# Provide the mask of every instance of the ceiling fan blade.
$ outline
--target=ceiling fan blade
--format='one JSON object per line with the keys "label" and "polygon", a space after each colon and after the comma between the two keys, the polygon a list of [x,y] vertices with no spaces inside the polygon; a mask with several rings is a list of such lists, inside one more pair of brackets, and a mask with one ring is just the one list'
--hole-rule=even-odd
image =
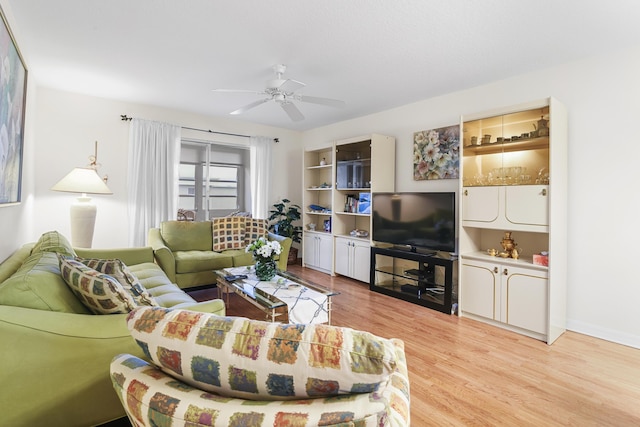
{"label": "ceiling fan blade", "polygon": [[225,93],[242,93],[261,94],[267,94],[263,91],[250,90],[234,89],[212,89],[212,92]]}
{"label": "ceiling fan blade", "polygon": [[271,98],[266,98],[256,101],[255,101],[242,107],[241,108],[231,112],[230,114],[234,115],[241,114],[255,107],[271,100]]}
{"label": "ceiling fan blade", "polygon": [[289,79],[287,79],[277,88],[279,91],[287,93],[291,93],[302,88],[306,86],[304,83],[295,80]]}
{"label": "ceiling fan blade", "polygon": [[296,100],[297,99],[303,102],[313,103],[323,105],[335,107],[343,107],[346,103],[343,101],[334,99],[318,97],[299,95],[301,96],[296,96]]}
{"label": "ceiling fan blade", "polygon": [[304,117],[297,107],[293,103],[287,102],[283,102],[285,103],[280,103],[281,106],[288,115],[292,121],[300,121],[304,119]]}

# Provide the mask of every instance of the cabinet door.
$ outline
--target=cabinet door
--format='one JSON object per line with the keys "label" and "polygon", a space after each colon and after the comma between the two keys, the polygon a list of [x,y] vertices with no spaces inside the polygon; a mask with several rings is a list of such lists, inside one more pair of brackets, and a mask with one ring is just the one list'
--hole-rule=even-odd
{"label": "cabinet door", "polygon": [[304,233],[303,238],[303,261],[305,265],[312,266],[317,266],[317,243],[315,234],[309,233]]}
{"label": "cabinet door", "polygon": [[462,271],[464,291],[463,298],[461,299],[462,311],[485,317],[490,319],[494,319],[499,315],[496,312],[496,295],[497,289],[496,275],[493,270],[496,266],[486,263],[464,261],[462,265]]}
{"label": "cabinet door", "polygon": [[354,241],[353,252],[353,258],[352,262],[353,278],[368,283],[370,280],[370,275],[371,247],[368,242]]}
{"label": "cabinet door", "polygon": [[321,269],[330,272],[332,271],[333,263],[333,243],[331,235],[317,235],[318,242],[317,251],[318,258],[318,262],[317,266]]}
{"label": "cabinet door", "polygon": [[507,221],[514,224],[535,225],[546,226],[549,224],[548,217],[549,198],[548,193],[548,186],[544,185],[525,185],[521,186],[511,186],[505,187],[506,194],[505,199],[505,214]]}
{"label": "cabinet door", "polygon": [[500,187],[466,187],[463,189],[462,208],[462,220],[467,221],[492,222],[497,220],[499,215],[500,203],[499,191]]}
{"label": "cabinet door", "polygon": [[504,321],[508,324],[532,331],[542,334],[547,334],[547,307],[548,291],[547,293],[548,282],[547,278],[539,276],[536,272],[519,269],[509,268],[510,274],[505,278],[506,306],[506,315]]}
{"label": "cabinet door", "polygon": [[339,274],[351,277],[351,272],[349,268],[351,254],[350,253],[351,246],[350,245],[351,240],[343,238],[336,238],[335,253],[335,272]]}

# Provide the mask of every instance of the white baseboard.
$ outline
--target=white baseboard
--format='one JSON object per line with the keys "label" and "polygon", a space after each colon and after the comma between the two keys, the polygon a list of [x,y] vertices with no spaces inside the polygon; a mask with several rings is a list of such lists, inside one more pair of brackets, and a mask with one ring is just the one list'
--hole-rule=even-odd
{"label": "white baseboard", "polygon": [[640,335],[630,334],[605,328],[595,325],[579,321],[567,319],[567,329],[579,333],[620,344],[640,349]]}

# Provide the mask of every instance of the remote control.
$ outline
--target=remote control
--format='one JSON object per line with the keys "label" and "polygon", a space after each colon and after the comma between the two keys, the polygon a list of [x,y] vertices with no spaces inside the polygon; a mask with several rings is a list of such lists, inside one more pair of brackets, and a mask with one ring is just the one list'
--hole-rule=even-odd
{"label": "remote control", "polygon": [[246,279],[247,277],[247,275],[229,275],[224,277],[225,280],[231,282],[242,279]]}

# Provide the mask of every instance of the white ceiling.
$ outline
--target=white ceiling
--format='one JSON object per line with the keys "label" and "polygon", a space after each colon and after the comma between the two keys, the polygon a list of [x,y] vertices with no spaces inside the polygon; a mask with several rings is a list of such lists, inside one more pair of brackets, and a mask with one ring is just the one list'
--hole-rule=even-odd
{"label": "white ceiling", "polygon": [[273,102],[263,104],[238,117],[242,120],[297,130],[304,130],[380,111],[598,53],[640,45],[640,2],[634,0],[295,0],[46,0],[8,0],[15,18],[16,34],[31,75],[40,85],[90,95],[184,110],[219,117],[261,98],[257,95],[213,93],[214,88],[264,90],[265,81],[273,78],[273,64],[287,64],[287,77],[307,83],[303,95],[343,99],[347,105],[340,109],[298,102],[298,106],[307,119],[295,123]]}

